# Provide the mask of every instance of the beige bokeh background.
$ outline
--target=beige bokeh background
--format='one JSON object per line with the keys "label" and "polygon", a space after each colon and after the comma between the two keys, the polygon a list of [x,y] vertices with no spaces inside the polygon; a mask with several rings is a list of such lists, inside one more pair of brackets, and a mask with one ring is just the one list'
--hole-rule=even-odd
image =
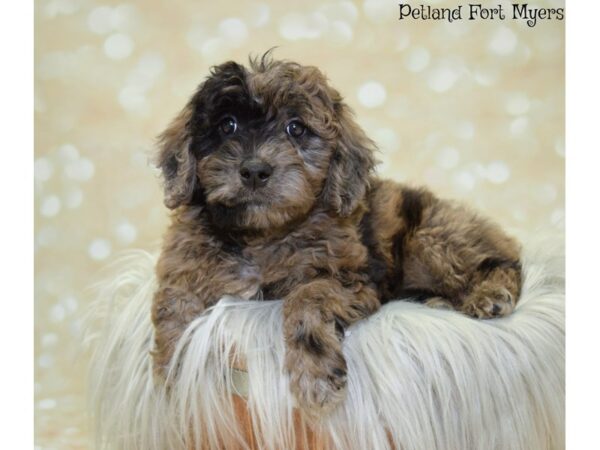
{"label": "beige bokeh background", "polygon": [[[356,111],[358,121],[381,147],[379,174],[401,181],[428,185],[442,196],[466,200],[525,240],[539,232],[556,233],[562,228],[564,209],[564,21],[541,22],[533,29],[519,21],[458,22],[398,21],[397,2],[386,0],[316,2],[254,1],[232,2],[174,1],[144,1],[40,0],[35,2],[35,408],[36,449],[87,449],[90,430],[85,417],[85,379],[86,353],[80,351],[82,318],[91,299],[86,287],[99,280],[99,270],[124,250],[133,248],[156,249],[167,221],[156,171],[148,163],[155,137],[182,106],[212,65],[230,59],[245,62],[249,56],[279,45],[275,55],[319,66]],[[537,6],[564,7],[564,1],[537,1]],[[438,7],[459,5],[456,0],[427,2]],[[503,5],[511,13],[509,2],[482,2]]]}

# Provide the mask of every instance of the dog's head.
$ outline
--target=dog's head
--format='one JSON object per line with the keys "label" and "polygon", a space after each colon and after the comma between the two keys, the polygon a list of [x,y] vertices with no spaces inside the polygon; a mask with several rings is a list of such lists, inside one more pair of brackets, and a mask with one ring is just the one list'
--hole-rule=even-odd
{"label": "dog's head", "polygon": [[170,208],[198,203],[203,204],[220,226],[250,229],[266,229],[280,226],[303,217],[316,207],[322,207],[339,216],[348,216],[356,209],[364,195],[374,162],[373,154],[374,146],[352,119],[352,113],[338,92],[329,86],[323,74],[316,68],[285,61],[274,61],[267,54],[259,60],[251,60],[249,69],[234,62],[228,62],[213,68],[210,75],[202,84],[186,106],[161,136],[158,164],[164,174],[165,205]]}

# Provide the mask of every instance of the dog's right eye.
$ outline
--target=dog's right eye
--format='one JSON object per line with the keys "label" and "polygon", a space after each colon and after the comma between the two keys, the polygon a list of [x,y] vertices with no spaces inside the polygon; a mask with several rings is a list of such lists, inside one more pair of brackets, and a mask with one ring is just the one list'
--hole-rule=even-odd
{"label": "dog's right eye", "polygon": [[237,123],[235,119],[231,117],[226,117],[226,118],[222,120],[219,126],[220,131],[224,134],[226,135],[230,135],[234,133],[237,129]]}
{"label": "dog's right eye", "polygon": [[293,120],[287,125],[286,130],[287,134],[292,137],[297,138],[303,135],[305,131],[305,127],[301,122],[297,120]]}

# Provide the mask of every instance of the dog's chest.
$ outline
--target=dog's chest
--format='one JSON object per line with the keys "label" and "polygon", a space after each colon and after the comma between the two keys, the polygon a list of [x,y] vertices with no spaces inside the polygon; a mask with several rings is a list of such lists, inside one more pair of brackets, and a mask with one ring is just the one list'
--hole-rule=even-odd
{"label": "dog's chest", "polygon": [[267,246],[247,247],[238,258],[237,271],[238,278],[245,286],[244,292],[239,294],[244,299],[273,299],[280,298],[288,292],[294,278],[293,256],[290,250],[280,246]]}
{"label": "dog's chest", "polygon": [[256,299],[260,291],[261,283],[261,271],[259,267],[247,261],[239,261],[237,268],[237,274],[238,282],[242,287],[241,291],[234,293],[238,296],[247,300]]}

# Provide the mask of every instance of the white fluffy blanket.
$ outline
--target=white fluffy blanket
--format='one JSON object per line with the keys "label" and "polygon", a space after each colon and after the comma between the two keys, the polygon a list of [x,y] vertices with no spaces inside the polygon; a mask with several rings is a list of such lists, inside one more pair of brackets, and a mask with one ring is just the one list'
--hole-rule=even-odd
{"label": "white fluffy blanket", "polygon": [[[544,246],[524,254],[524,289],[515,313],[505,318],[485,321],[475,320],[452,311],[436,310],[406,301],[391,302],[372,317],[350,328],[343,347],[348,364],[348,387],[346,403],[318,425],[321,432],[328,436],[331,449],[479,450],[506,449],[535,450],[564,448],[564,259],[561,253]],[[94,353],[90,379],[98,448],[133,450],[190,449],[202,441],[205,448],[243,448],[231,401],[235,378],[229,364],[231,354],[236,351],[247,358],[247,399],[260,449],[292,449],[304,436],[294,435],[292,398],[288,391],[288,380],[282,369],[284,350],[280,301],[246,302],[224,297],[211,311],[191,323],[176,351],[182,372],[168,396],[152,382],[150,350],[154,339],[149,310],[155,285],[154,272],[155,256],[137,251],[120,261],[117,274],[104,284],[93,316],[100,322],[93,337]]]}

